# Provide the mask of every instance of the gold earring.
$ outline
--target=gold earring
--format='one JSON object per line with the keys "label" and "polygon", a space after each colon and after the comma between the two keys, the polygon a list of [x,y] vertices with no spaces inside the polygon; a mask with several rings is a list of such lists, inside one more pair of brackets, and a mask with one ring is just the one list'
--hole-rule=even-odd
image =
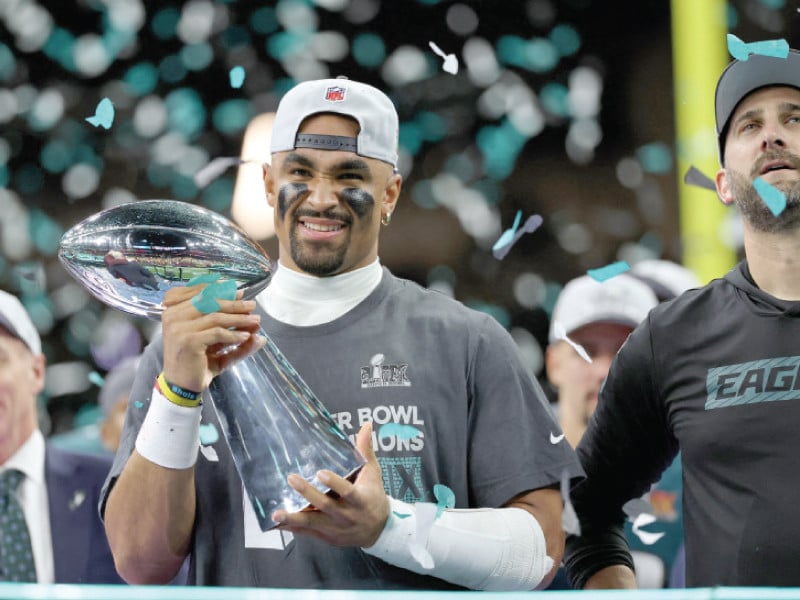
{"label": "gold earring", "polygon": [[382,225],[387,226],[390,224],[391,220],[392,213],[391,212],[387,212],[381,219],[381,221]]}

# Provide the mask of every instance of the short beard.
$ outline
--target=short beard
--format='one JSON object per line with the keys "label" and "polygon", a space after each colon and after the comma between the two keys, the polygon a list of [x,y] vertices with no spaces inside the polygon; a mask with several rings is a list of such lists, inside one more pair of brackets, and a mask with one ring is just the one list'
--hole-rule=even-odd
{"label": "short beard", "polygon": [[290,237],[290,251],[294,264],[308,274],[318,277],[325,277],[337,274],[343,265],[346,251],[346,246],[332,253],[327,252],[321,253],[321,257],[314,256],[313,252],[303,248],[301,244],[297,241],[297,237],[293,231]]}
{"label": "short beard", "polygon": [[728,169],[728,175],[731,181],[731,192],[735,203],[743,217],[754,230],[766,233],[779,233],[795,228],[800,222],[800,181],[787,181],[774,186],[786,195],[786,207],[779,215],[775,216],[753,186],[753,180],[746,177],[742,174]]}

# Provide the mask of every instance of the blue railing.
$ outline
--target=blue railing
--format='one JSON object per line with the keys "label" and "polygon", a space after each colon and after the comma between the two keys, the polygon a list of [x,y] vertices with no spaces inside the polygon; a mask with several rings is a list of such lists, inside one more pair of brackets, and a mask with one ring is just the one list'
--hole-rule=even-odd
{"label": "blue railing", "polygon": [[531,600],[531,594],[537,594],[541,600],[607,600],[620,598],[627,600],[800,600],[800,588],[754,588],[732,587],[650,590],[559,591],[545,592],[510,592],[502,593],[480,592],[440,592],[313,590],[220,587],[136,586],[92,585],[52,585],[0,583],[0,599],[5,600],[375,600],[407,600],[411,597],[441,600],[465,600],[469,596],[483,600]]}

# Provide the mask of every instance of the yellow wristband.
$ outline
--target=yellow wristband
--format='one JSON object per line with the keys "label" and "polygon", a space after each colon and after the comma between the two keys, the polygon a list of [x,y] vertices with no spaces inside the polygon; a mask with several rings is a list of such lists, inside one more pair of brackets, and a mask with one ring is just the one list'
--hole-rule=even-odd
{"label": "yellow wristband", "polygon": [[171,402],[180,406],[193,408],[199,406],[202,400],[202,393],[192,392],[170,383],[166,380],[163,371],[156,380],[157,385],[161,394]]}

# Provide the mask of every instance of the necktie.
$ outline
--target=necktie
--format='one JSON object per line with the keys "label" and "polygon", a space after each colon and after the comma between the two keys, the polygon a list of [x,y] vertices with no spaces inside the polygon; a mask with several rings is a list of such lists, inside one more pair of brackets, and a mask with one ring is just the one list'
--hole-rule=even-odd
{"label": "necktie", "polygon": [[14,492],[24,476],[21,471],[10,469],[0,474],[0,581],[25,582],[37,582],[36,572],[30,539],[22,508]]}

